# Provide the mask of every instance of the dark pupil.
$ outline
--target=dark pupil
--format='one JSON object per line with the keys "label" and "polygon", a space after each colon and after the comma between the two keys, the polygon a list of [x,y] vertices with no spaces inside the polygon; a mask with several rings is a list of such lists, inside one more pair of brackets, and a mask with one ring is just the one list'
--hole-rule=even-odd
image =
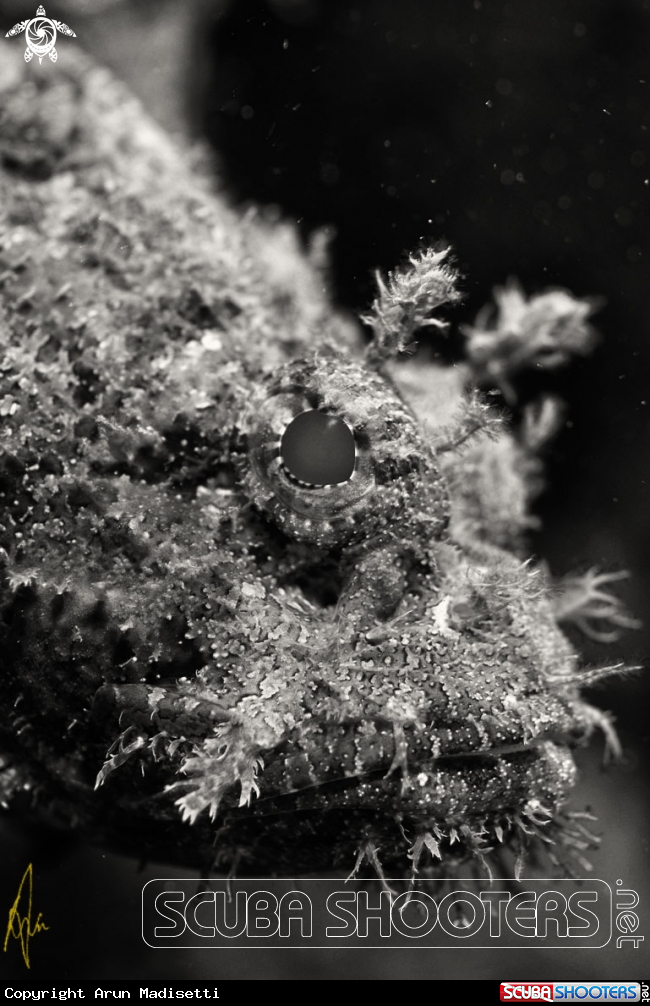
{"label": "dark pupil", "polygon": [[285,429],[281,442],[281,454],[284,465],[294,477],[304,482],[317,485],[330,485],[347,481],[354,471],[355,457],[355,443],[353,433],[342,419],[313,409],[298,415]]}

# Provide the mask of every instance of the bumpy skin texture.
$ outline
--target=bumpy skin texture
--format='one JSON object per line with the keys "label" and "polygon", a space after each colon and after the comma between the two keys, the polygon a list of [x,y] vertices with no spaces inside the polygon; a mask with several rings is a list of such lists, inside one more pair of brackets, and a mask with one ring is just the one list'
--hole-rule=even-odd
{"label": "bumpy skin texture", "polygon": [[[367,354],[359,330],[328,307],[319,270],[296,249],[290,228],[232,214],[108,75],[73,57],[48,77],[6,58],[1,71],[2,232],[0,237],[1,601],[3,801],[143,855],[260,876],[370,864],[397,872],[433,870],[560,832],[560,812],[576,776],[571,750],[603,717],[581,700],[576,655],[559,629],[550,584],[521,551],[534,463],[527,451],[464,386],[481,371],[390,362],[441,301],[456,299],[444,254],[425,253],[382,288],[372,318],[376,338]],[[281,436],[293,417],[312,408],[343,418],[355,441],[355,474],[347,482],[314,488],[300,483],[281,462]],[[510,359],[494,330],[481,335],[481,361]]]}

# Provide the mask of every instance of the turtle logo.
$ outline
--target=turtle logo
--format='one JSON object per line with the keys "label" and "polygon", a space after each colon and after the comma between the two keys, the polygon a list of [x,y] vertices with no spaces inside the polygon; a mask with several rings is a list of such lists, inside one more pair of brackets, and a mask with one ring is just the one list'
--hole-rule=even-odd
{"label": "turtle logo", "polygon": [[57,52],[54,47],[58,31],[69,36],[76,37],[75,33],[64,23],[46,17],[44,8],[41,4],[36,11],[36,15],[33,19],[20,22],[14,26],[6,33],[6,37],[18,35],[24,30],[27,47],[24,56],[26,62],[30,61],[34,55],[38,55],[40,64],[44,55],[48,54],[53,63],[57,60]]}

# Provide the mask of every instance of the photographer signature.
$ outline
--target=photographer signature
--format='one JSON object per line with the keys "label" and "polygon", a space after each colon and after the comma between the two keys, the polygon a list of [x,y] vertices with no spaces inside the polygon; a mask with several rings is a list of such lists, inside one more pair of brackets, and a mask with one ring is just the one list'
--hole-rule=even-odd
{"label": "photographer signature", "polygon": [[16,897],[9,911],[3,950],[6,952],[11,937],[20,941],[22,956],[27,968],[30,968],[29,945],[31,937],[50,928],[42,920],[42,913],[39,912],[36,921],[32,924],[33,874],[33,868],[31,862],[27,867],[21,880]]}

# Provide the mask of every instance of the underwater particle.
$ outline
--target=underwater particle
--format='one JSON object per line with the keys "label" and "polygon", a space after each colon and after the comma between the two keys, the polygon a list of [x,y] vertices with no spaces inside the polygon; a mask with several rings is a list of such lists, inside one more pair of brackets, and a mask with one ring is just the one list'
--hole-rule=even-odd
{"label": "underwater particle", "polygon": [[603,173],[599,171],[592,171],[587,178],[587,183],[590,189],[597,190],[603,188],[605,181],[605,177]]}
{"label": "underwater particle", "polygon": [[619,226],[626,227],[631,225],[634,219],[634,215],[631,209],[625,206],[619,206],[614,213],[614,218]]}
{"label": "underwater particle", "polygon": [[320,171],[320,178],[325,185],[334,185],[340,180],[340,169],[336,164],[329,162],[321,164]]}

